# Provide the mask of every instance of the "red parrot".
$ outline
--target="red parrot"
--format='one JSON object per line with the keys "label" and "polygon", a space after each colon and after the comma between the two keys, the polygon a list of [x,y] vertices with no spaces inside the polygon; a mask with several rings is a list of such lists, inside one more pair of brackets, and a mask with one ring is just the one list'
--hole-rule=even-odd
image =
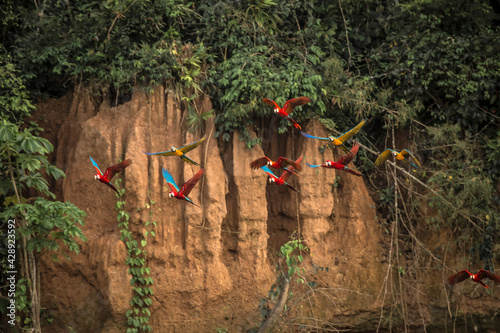
{"label": "red parrot", "polygon": [[95,179],[108,186],[113,189],[116,193],[118,193],[117,189],[110,183],[111,180],[115,174],[120,172],[132,163],[132,159],[127,159],[106,169],[105,173],[103,174],[99,168],[97,164],[92,158],[90,155],[90,159],[95,168],[97,172],[94,176]]}
{"label": "red parrot", "polygon": [[359,149],[359,143],[356,142],[353,146],[349,154],[346,154],[340,157],[340,159],[336,162],[335,162],[328,160],[324,164],[320,165],[311,165],[307,163],[306,164],[310,167],[317,167],[332,168],[345,171],[354,175],[359,176],[363,176],[360,173],[355,171],[348,168],[347,165],[348,164],[353,160]]}
{"label": "red parrot", "polygon": [[311,98],[304,96],[302,97],[294,98],[285,102],[283,108],[280,108],[276,102],[268,98],[263,98],[263,102],[269,105],[274,106],[274,112],[278,115],[289,120],[297,129],[301,130],[301,126],[292,118],[290,116],[296,106],[300,106],[311,102]]}
{"label": "red parrot", "polygon": [[253,169],[257,169],[262,167],[266,165],[275,169],[279,169],[284,168],[282,169],[288,170],[293,174],[297,176],[299,176],[297,174],[291,171],[286,167],[290,166],[294,168],[299,171],[301,170],[301,166],[299,164],[292,160],[288,158],[284,157],[279,157],[277,161],[273,162],[270,158],[264,156],[250,163],[250,167]]}
{"label": "red parrot", "polygon": [[473,274],[466,270],[463,270],[447,278],[447,280],[450,285],[454,285],[463,281],[469,278],[473,281],[480,284],[486,288],[490,288],[486,284],[481,281],[482,279],[487,278],[500,284],[500,276],[496,275],[488,270],[480,269],[477,274]]}
{"label": "red parrot", "polygon": [[180,200],[184,200],[189,202],[198,207],[200,207],[199,205],[195,204],[192,200],[187,197],[191,191],[203,175],[204,169],[200,169],[197,173],[184,184],[180,190],[172,176],[166,168],[162,168],[162,172],[165,179],[172,191],[168,193],[169,197],[174,197]]}
{"label": "red parrot", "polygon": [[[286,182],[289,177],[293,172],[296,169],[292,166],[288,169],[284,169],[284,171],[280,177],[279,178],[275,176],[271,170],[265,165],[260,168],[269,175],[269,183],[275,183],[279,185],[284,185],[296,192],[300,192],[291,185]],[[300,157],[294,162],[298,164],[302,159],[302,157]]]}

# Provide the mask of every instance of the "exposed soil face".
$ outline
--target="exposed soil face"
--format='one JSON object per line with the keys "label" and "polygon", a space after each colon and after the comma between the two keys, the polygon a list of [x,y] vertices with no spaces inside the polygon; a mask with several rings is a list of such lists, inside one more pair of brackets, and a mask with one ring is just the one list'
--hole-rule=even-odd
{"label": "exposed soil face", "polygon": [[[116,216],[114,191],[93,179],[94,170],[89,155],[104,169],[127,157],[134,162],[121,173],[132,232],[141,235],[150,216],[146,204],[150,204],[157,226],[155,239],[150,238],[147,248],[154,292],[150,323],[154,332],[213,332],[224,327],[230,332],[243,332],[258,325],[260,317],[257,307],[276,279],[276,253],[294,232],[300,232],[310,250],[304,265],[307,279],[317,281],[319,290],[312,294],[308,288],[295,285],[298,295],[310,295],[292,310],[297,318],[313,317],[323,321],[314,323],[323,327],[325,322],[359,331],[376,329],[382,304],[381,288],[386,277],[389,237],[383,233],[377,221],[375,205],[361,177],[356,177],[338,170],[310,169],[304,163],[317,164],[340,158],[340,152],[328,150],[322,155],[318,150],[318,142],[303,137],[290,126],[288,133],[278,135],[276,120],[265,129],[263,145],[249,150],[236,132],[228,143],[213,137],[213,119],[205,123],[205,134],[185,132],[186,116],[181,110],[173,92],[159,86],[152,95],[135,92],[130,101],[116,107],[97,102],[82,88],[60,99],[41,102],[34,118],[45,130],[44,135],[56,146],[51,161],[66,172],[66,179],[53,184],[58,200],[69,200],[87,213],[84,232],[89,241],[81,245],[81,255],[71,255],[71,260],[52,261],[49,256],[42,258],[42,306],[55,316],[49,332],[67,332],[71,326],[77,332],[124,332],[126,324],[125,313],[132,295],[125,263],[126,249],[120,238]],[[189,196],[200,208],[168,197],[169,189],[161,173],[161,167],[167,168],[178,184],[192,177],[200,168],[181,162],[178,157],[147,156],[141,151],[154,152],[168,150],[171,146],[180,147],[199,139],[204,135],[208,136],[204,143],[187,155],[204,165],[205,174]],[[250,161],[265,155],[274,160],[283,155],[294,159],[304,155],[300,177],[290,177],[290,183],[300,190],[298,194],[278,185],[267,183],[267,177],[262,171],[249,169]],[[423,315],[427,324],[435,320],[431,307],[443,312],[447,307],[441,282],[424,279],[426,286],[419,289],[427,294],[420,302],[426,313],[411,320],[420,328]],[[314,120],[304,126],[305,131],[320,136],[328,136],[322,126]],[[481,308],[488,314],[498,305],[498,297]],[[203,101],[202,111],[212,109],[209,98]],[[312,265],[329,268],[329,272],[313,270]],[[435,297],[426,293],[432,290],[436,292]],[[395,301],[389,296],[385,304]]]}

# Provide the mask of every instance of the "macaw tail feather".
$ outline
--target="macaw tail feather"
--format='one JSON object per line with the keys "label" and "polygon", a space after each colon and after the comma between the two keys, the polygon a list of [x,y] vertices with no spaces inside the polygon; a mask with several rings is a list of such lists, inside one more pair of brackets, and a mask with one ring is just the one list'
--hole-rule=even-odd
{"label": "macaw tail feather", "polygon": [[200,208],[202,207],[192,201],[188,198],[185,198],[186,201],[196,206],[196,207]]}
{"label": "macaw tail feather", "polygon": [[282,168],[285,170],[298,177],[300,177],[300,176],[291,170],[287,168]]}
{"label": "macaw tail feather", "polygon": [[185,154],[181,156],[181,159],[185,162],[195,165],[197,165],[201,167],[202,166],[198,163],[194,161],[188,157]]}
{"label": "macaw tail feather", "polygon": [[341,145],[337,146],[338,147],[347,154],[352,154],[350,150],[342,143]]}
{"label": "macaw tail feather", "polygon": [[295,127],[296,128],[299,130],[301,130],[301,126],[293,119],[289,117],[288,120],[293,123],[293,124]]}

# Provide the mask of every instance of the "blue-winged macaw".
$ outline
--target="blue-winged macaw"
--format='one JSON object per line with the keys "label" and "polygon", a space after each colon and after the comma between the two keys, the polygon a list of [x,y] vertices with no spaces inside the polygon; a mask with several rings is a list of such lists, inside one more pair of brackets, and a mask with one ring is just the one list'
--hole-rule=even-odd
{"label": "blue-winged macaw", "polygon": [[250,167],[253,169],[257,169],[262,167],[266,165],[275,169],[279,169],[282,168],[291,172],[295,175],[298,176],[297,174],[293,172],[288,168],[286,167],[290,166],[294,168],[300,172],[301,168],[300,164],[288,158],[284,157],[279,157],[277,161],[273,162],[270,158],[264,156],[250,163]]}
{"label": "blue-winged macaw", "polygon": [[300,106],[311,102],[311,98],[304,96],[300,97],[294,98],[285,102],[283,108],[280,108],[276,102],[268,98],[263,98],[263,102],[269,105],[274,106],[274,112],[278,115],[289,120],[297,129],[301,130],[301,127],[290,115],[296,106]]}
{"label": "blue-winged macaw", "polygon": [[482,269],[481,268],[477,274],[473,274],[466,270],[463,270],[447,278],[447,280],[450,285],[454,285],[463,281],[470,278],[473,281],[480,284],[486,288],[490,288],[485,284],[481,280],[485,278],[488,278],[493,281],[500,284],[500,276],[496,275],[489,271]]}
{"label": "blue-winged macaw", "polygon": [[[411,152],[405,149],[404,149],[400,152],[387,148],[385,151],[381,153],[375,162],[375,165],[378,166],[382,165],[389,157],[391,155],[392,155],[397,159],[395,160],[400,160],[405,162],[411,165],[416,168],[420,167],[421,166],[419,162]],[[412,163],[407,159],[406,160],[406,156],[411,156],[417,165],[416,165]]]}
{"label": "blue-winged macaw", "polygon": [[154,153],[148,153],[143,151],[144,154],[150,155],[171,156],[178,156],[185,162],[195,165],[201,166],[200,164],[194,161],[184,154],[192,150],[198,146],[199,144],[205,140],[205,136],[198,141],[182,147],[180,148],[171,147],[171,150],[162,152]]}
{"label": "blue-winged macaw", "polygon": [[174,197],[180,200],[184,200],[198,207],[200,207],[199,205],[195,204],[192,200],[187,197],[191,191],[203,175],[204,169],[201,169],[191,178],[179,189],[175,181],[172,176],[167,169],[163,168],[162,169],[163,176],[172,190],[168,193],[169,197]]}
{"label": "blue-winged macaw", "polygon": [[104,174],[102,173],[97,164],[92,158],[93,157],[89,156],[91,161],[95,168],[97,173],[94,176],[95,179],[108,186],[116,192],[118,193],[117,189],[110,183],[111,180],[116,173],[120,172],[132,163],[132,159],[127,159],[121,162],[111,166],[107,168]]}
{"label": "blue-winged macaw", "polygon": [[[286,182],[289,177],[293,172],[296,169],[292,166],[291,165],[288,169],[284,169],[284,170],[280,177],[276,177],[270,169],[265,165],[260,168],[269,175],[269,183],[274,183],[280,185],[284,185],[296,192],[300,192],[291,185]],[[301,162],[302,158],[302,156],[295,161],[297,164]]]}
{"label": "blue-winged macaw", "polygon": [[340,159],[336,162],[335,162],[328,160],[324,164],[320,165],[311,165],[307,163],[306,164],[310,167],[317,167],[332,168],[345,171],[354,175],[359,176],[363,176],[360,173],[355,171],[348,168],[347,165],[348,164],[353,160],[359,149],[359,143],[355,143],[349,154],[346,154],[340,157]]}
{"label": "blue-winged macaw", "polygon": [[337,146],[342,149],[345,153],[349,153],[349,151],[347,147],[345,147],[344,142],[346,141],[358,133],[365,123],[367,119],[363,119],[358,125],[348,131],[337,137],[330,136],[326,138],[313,136],[301,131],[301,134],[306,137],[309,138],[317,139],[322,141],[326,141]]}

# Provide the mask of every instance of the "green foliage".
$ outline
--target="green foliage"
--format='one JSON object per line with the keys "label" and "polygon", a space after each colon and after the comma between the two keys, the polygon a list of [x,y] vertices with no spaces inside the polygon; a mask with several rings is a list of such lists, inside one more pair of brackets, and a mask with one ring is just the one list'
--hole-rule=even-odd
{"label": "green foliage", "polygon": [[[117,196],[118,200],[115,207],[118,212],[117,218],[122,240],[126,246],[127,250],[127,257],[125,263],[129,267],[128,272],[131,276],[130,282],[133,292],[133,296],[129,303],[131,308],[126,313],[128,327],[127,332],[132,333],[152,331],[149,321],[151,314],[149,308],[152,304],[153,288],[152,290],[153,280],[150,274],[150,269],[147,265],[147,255],[146,248],[148,235],[155,237],[154,227],[156,227],[157,222],[150,220],[146,221],[145,225],[146,229],[144,232],[143,238],[137,241],[129,227],[129,223],[130,215],[124,209],[127,203],[119,199],[125,194],[125,189],[118,189],[122,179],[117,179],[117,186],[118,192]],[[152,220],[154,214],[151,210],[151,206],[155,204],[154,200],[150,200],[150,205],[146,203],[145,208],[149,210],[149,216]]]}

